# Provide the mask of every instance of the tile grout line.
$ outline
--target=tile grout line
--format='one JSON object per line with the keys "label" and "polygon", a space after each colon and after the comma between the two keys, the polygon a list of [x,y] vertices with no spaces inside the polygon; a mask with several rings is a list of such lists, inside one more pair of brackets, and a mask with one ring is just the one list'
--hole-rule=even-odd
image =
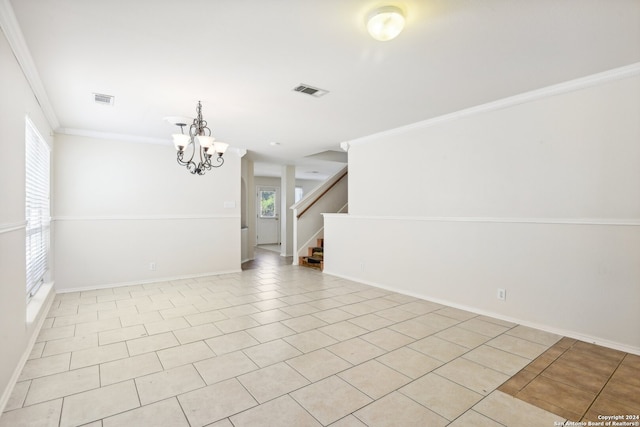
{"label": "tile grout line", "polygon": [[61,427],[62,423],[62,416],[64,408],[65,399],[63,396],[60,408],[60,413],[58,419],[58,427]]}
{"label": "tile grout line", "polygon": [[618,363],[616,367],[611,373],[608,377],[606,381],[593,399],[584,412],[581,417],[582,421],[587,413],[588,414],[591,407],[592,407],[604,390],[617,370],[619,369],[622,363],[626,357],[626,353]]}

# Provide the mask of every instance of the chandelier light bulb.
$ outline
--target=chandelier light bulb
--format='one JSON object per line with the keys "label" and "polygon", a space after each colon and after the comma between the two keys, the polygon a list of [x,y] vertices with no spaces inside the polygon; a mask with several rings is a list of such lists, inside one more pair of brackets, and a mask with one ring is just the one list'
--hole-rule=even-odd
{"label": "chandelier light bulb", "polygon": [[214,144],[214,148],[216,152],[220,155],[224,154],[229,146],[229,144],[223,142],[217,141]]}
{"label": "chandelier light bulb", "polygon": [[189,143],[190,139],[189,135],[179,134],[172,134],[173,140],[176,150],[180,151],[184,149]]}
{"label": "chandelier light bulb", "polygon": [[405,20],[404,14],[400,8],[395,6],[385,6],[374,10],[367,16],[367,29],[370,35],[375,39],[381,41],[387,41],[397,37],[404,28]]}

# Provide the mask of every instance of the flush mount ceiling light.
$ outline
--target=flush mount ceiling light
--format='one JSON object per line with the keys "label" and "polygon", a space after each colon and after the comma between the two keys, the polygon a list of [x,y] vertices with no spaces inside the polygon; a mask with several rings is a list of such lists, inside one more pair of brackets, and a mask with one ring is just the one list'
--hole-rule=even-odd
{"label": "flush mount ceiling light", "polygon": [[[207,126],[207,122],[203,120],[201,110],[202,108],[200,100],[197,106],[197,116],[190,125],[188,134],[184,134],[184,127],[188,125],[188,120],[178,117],[169,117],[165,119],[180,127],[181,134],[172,134],[174,144],[177,150],[177,162],[188,169],[191,174],[204,175],[206,171],[222,166],[224,162],[223,155],[228,147],[228,144],[217,141],[211,135],[211,131]],[[199,155],[199,163],[193,162],[197,151]],[[185,152],[190,151],[190,156]],[[188,161],[184,159],[188,157]]]}
{"label": "flush mount ceiling light", "polygon": [[404,28],[405,20],[404,13],[399,7],[393,6],[383,6],[372,11],[367,17],[367,21],[366,23],[369,34],[375,39],[381,41],[387,41],[397,37]]}

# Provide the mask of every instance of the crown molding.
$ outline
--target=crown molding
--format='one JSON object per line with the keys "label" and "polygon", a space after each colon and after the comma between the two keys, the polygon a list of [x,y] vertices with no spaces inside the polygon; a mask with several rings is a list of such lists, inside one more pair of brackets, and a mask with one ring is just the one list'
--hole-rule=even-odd
{"label": "crown molding", "polygon": [[236,153],[240,158],[244,157],[247,153],[247,149],[243,148],[229,147],[228,150],[229,150]]}
{"label": "crown molding", "polygon": [[79,136],[98,139],[117,141],[143,143],[165,145],[172,145],[171,139],[148,137],[125,134],[113,133],[83,129],[65,128],[59,128],[54,132],[57,134],[75,136]]}
{"label": "crown molding", "polygon": [[[139,136],[126,134],[112,133],[83,129],[65,128],[58,128],[54,133],[61,135],[78,136],[104,140],[139,143],[174,146],[169,138],[160,138]],[[242,157],[247,154],[247,149],[236,147],[229,147],[227,151],[235,153],[240,157]]]}
{"label": "crown molding", "polygon": [[640,75],[640,61],[636,63],[580,78],[542,88],[462,110],[392,129],[359,138],[341,143],[348,147],[365,143],[384,137],[398,135],[419,129],[423,129],[482,113],[498,110],[541,99],[567,93],[621,79]]}
{"label": "crown molding", "polygon": [[36,98],[49,125],[53,130],[57,129],[60,125],[42,82],[23,35],[21,29],[9,0],[0,0],[0,25],[15,56]]}

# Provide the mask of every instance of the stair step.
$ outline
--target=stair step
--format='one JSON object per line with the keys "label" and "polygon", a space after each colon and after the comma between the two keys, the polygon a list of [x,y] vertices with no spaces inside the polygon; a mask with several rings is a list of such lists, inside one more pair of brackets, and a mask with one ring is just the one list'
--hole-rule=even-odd
{"label": "stair step", "polygon": [[323,256],[323,248],[319,247],[309,247],[308,250],[308,256]]}
{"label": "stair step", "polygon": [[299,257],[299,265],[308,267],[318,269],[322,271],[323,269],[323,260],[322,258],[310,257]]}
{"label": "stair step", "polygon": [[308,256],[299,256],[299,265],[318,269],[322,271],[324,263],[324,238],[318,238],[316,242],[316,246],[308,247]]}

